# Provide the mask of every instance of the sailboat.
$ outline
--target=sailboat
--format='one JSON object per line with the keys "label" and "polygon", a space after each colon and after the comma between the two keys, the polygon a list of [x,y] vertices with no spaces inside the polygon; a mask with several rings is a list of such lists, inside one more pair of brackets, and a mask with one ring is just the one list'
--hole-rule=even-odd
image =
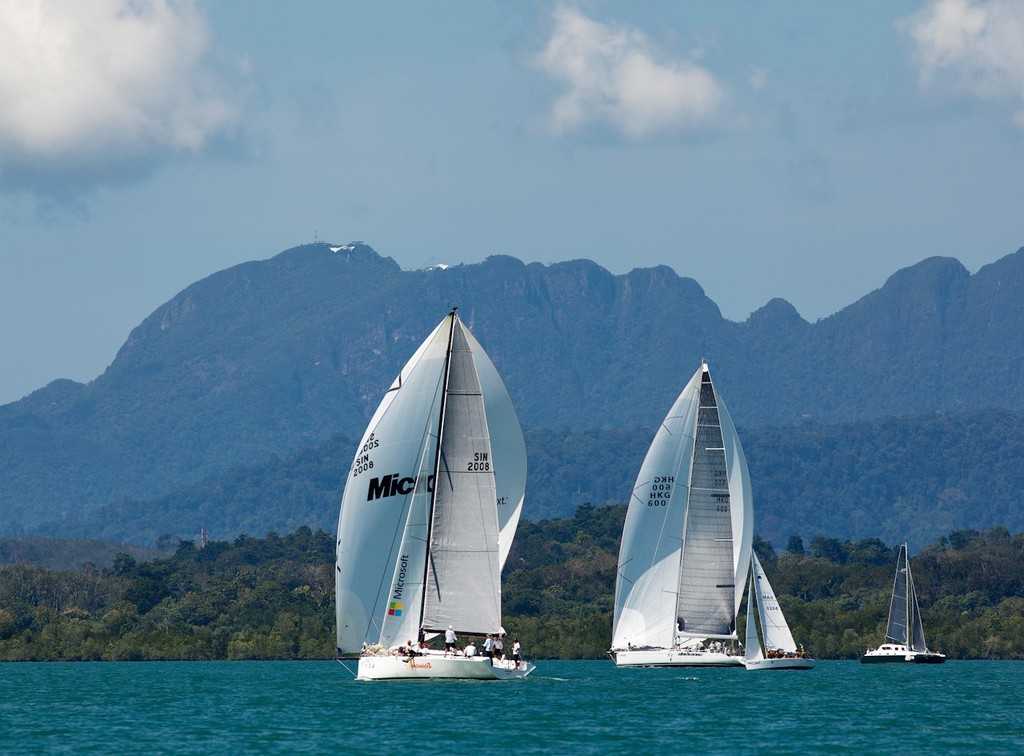
{"label": "sailboat", "polygon": [[939,664],[945,662],[945,655],[927,649],[915,587],[911,571],[906,542],[899,551],[886,631],[885,642],[876,649],[869,649],[861,658],[861,663],[918,663]]}
{"label": "sailboat", "polygon": [[425,641],[441,633],[452,633],[459,639],[502,635],[500,575],[516,531],[525,495],[526,455],[523,434],[510,397],[493,363],[453,308],[416,351],[386,393],[362,437],[348,474],[339,517],[336,557],[337,649],[339,660],[358,658],[357,679],[411,679],[424,678],[503,679],[525,677],[535,668],[530,662],[477,655],[472,643],[444,651],[427,648]]}
{"label": "sailboat", "polygon": [[[798,651],[790,629],[756,553],[751,553],[751,571],[748,589],[745,650],[744,664],[748,670],[811,669],[815,666],[815,660],[808,658],[803,651]],[[763,643],[759,639],[757,625],[759,621]]]}
{"label": "sailboat", "polygon": [[746,462],[732,419],[714,387],[707,364],[703,362],[674,403],[657,432],[639,472],[627,510],[620,550],[615,597],[611,654],[617,666],[743,666],[743,656],[733,652],[737,616],[750,561],[752,538],[752,495]]}

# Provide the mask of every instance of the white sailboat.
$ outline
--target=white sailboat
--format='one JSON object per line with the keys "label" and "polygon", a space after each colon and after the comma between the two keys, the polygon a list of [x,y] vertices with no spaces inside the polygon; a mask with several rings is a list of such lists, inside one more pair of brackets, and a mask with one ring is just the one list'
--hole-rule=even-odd
{"label": "white sailboat", "polygon": [[[812,669],[816,662],[798,649],[769,581],[755,553],[751,553],[751,572],[748,589],[745,650],[744,664],[748,670]],[[762,643],[757,630],[758,620],[761,627]]]}
{"label": "white sailboat", "polygon": [[733,652],[732,643],[737,640],[736,621],[750,560],[752,537],[752,495],[745,457],[729,413],[714,388],[707,363],[702,364],[677,399],[658,430],[640,470],[627,510],[620,549],[614,610],[611,654],[618,666],[743,666],[743,656]]}
{"label": "white sailboat", "polygon": [[500,574],[517,528],[525,494],[526,456],[523,435],[511,399],[495,367],[454,309],[419,347],[389,389],[365,431],[348,476],[339,517],[336,559],[337,647],[339,659],[358,657],[358,679],[472,678],[501,679],[527,676],[534,664],[428,649],[418,641],[452,630],[461,638],[502,634]]}
{"label": "white sailboat", "polygon": [[927,649],[906,543],[901,546],[898,557],[886,633],[885,642],[876,649],[869,649],[861,658],[861,663],[921,663],[936,664],[945,662],[945,655]]}

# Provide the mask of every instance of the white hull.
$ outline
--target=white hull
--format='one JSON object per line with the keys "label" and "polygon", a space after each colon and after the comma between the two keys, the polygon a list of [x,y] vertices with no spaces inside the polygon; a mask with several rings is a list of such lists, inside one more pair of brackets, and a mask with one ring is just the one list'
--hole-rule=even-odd
{"label": "white hull", "polygon": [[747,670],[800,670],[813,669],[816,663],[814,659],[804,658],[763,658],[765,659],[750,660],[743,662]]}
{"label": "white hull", "polygon": [[892,644],[885,644],[879,648],[867,651],[861,658],[861,663],[904,663],[931,664],[944,663],[946,657],[941,653],[926,651],[922,652],[913,650],[904,645]]}
{"label": "white hull", "polygon": [[629,650],[612,652],[617,667],[743,667],[743,657],[716,651],[700,651],[689,649],[645,649],[641,650]]}
{"label": "white hull", "polygon": [[460,679],[501,680],[525,677],[536,668],[531,662],[521,661],[517,668],[512,660],[495,661],[479,656],[470,658],[430,653],[425,655],[410,658],[403,656],[364,656],[359,659],[357,679],[362,680],[433,679]]}

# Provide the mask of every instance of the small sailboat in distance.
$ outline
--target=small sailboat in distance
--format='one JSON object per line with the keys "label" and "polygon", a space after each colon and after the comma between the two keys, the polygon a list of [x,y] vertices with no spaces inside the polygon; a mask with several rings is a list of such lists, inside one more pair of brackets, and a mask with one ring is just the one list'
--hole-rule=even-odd
{"label": "small sailboat in distance", "polygon": [[[745,650],[744,664],[748,670],[812,669],[815,665],[815,660],[808,657],[802,650],[798,650],[787,622],[756,553],[751,553],[751,572],[748,591]],[[762,644],[757,628],[758,621],[761,627]]]}
{"label": "small sailboat in distance", "polygon": [[[500,574],[515,534],[525,495],[526,455],[523,434],[508,393],[495,367],[453,309],[415,352],[383,398],[360,443],[348,475],[339,516],[336,558],[337,651],[339,659],[358,658],[357,679],[506,679],[527,676],[535,666],[525,660],[478,655],[472,642],[459,650],[455,640],[502,635]],[[442,633],[446,635],[445,651],[427,648],[424,641]]]}
{"label": "small sailboat in distance", "polygon": [[731,644],[738,639],[735,624],[750,561],[752,538],[752,492],[745,458],[732,420],[712,382],[707,363],[703,363],[684,388],[661,425],[642,464],[627,510],[619,556],[610,654],[618,666],[743,666],[743,655],[732,653]]}
{"label": "small sailboat in distance", "polygon": [[907,544],[903,543],[899,551],[887,625],[885,642],[876,649],[869,649],[861,658],[861,663],[914,663],[939,664],[945,662],[945,655],[927,649],[915,587],[910,567]]}

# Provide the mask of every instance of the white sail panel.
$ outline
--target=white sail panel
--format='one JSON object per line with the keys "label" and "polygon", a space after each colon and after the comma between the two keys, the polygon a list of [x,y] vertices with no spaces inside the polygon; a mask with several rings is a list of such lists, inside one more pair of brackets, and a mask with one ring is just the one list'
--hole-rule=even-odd
{"label": "white sail panel", "polygon": [[[747,464],[738,435],[725,403],[720,394],[716,391],[718,414],[726,460],[733,539],[733,553],[735,573],[734,585],[740,588],[746,583],[752,551],[753,531],[753,496]],[[734,612],[738,613],[742,597],[742,590],[736,590]]]}
{"label": "white sail panel", "polygon": [[472,333],[466,328],[465,336],[473,356],[483,396],[492,452],[497,463],[494,470],[499,532],[499,562],[502,570],[514,539],[524,502],[527,477],[527,461],[526,448],[522,429],[509,393],[497,370]]}
{"label": "white sail panel", "polygon": [[498,527],[493,458],[481,389],[472,354],[461,323],[456,320],[450,351],[446,399],[444,404],[438,472],[435,483],[423,617],[423,626],[428,630],[443,630],[450,625],[466,633],[479,634],[498,632],[501,620],[500,571],[498,548]]}
{"label": "white sail panel", "polygon": [[419,603],[406,601],[412,586],[402,585],[401,595],[396,595],[400,575],[416,575],[421,584],[424,571],[422,547],[419,555],[402,551],[410,546],[403,536],[415,496],[426,490],[429,481],[423,479],[433,467],[433,449],[437,446],[429,435],[436,432],[449,327],[447,318],[425,341],[399,374],[375,413],[361,441],[347,478],[339,519],[336,559],[337,646],[339,654],[357,653],[364,643],[381,643],[385,618],[407,617],[410,610],[418,615]]}
{"label": "white sail panel", "polygon": [[756,602],[764,640],[765,650],[780,651],[792,653],[796,652],[796,645],[783,613],[768,579],[756,555],[752,553],[753,583],[756,593]]}
{"label": "white sail panel", "polygon": [[678,588],[679,561],[699,395],[700,375],[699,370],[683,389],[656,434],[639,472],[627,510],[620,547],[614,612],[612,647],[618,649],[633,647],[671,647],[674,641],[676,595]]}

